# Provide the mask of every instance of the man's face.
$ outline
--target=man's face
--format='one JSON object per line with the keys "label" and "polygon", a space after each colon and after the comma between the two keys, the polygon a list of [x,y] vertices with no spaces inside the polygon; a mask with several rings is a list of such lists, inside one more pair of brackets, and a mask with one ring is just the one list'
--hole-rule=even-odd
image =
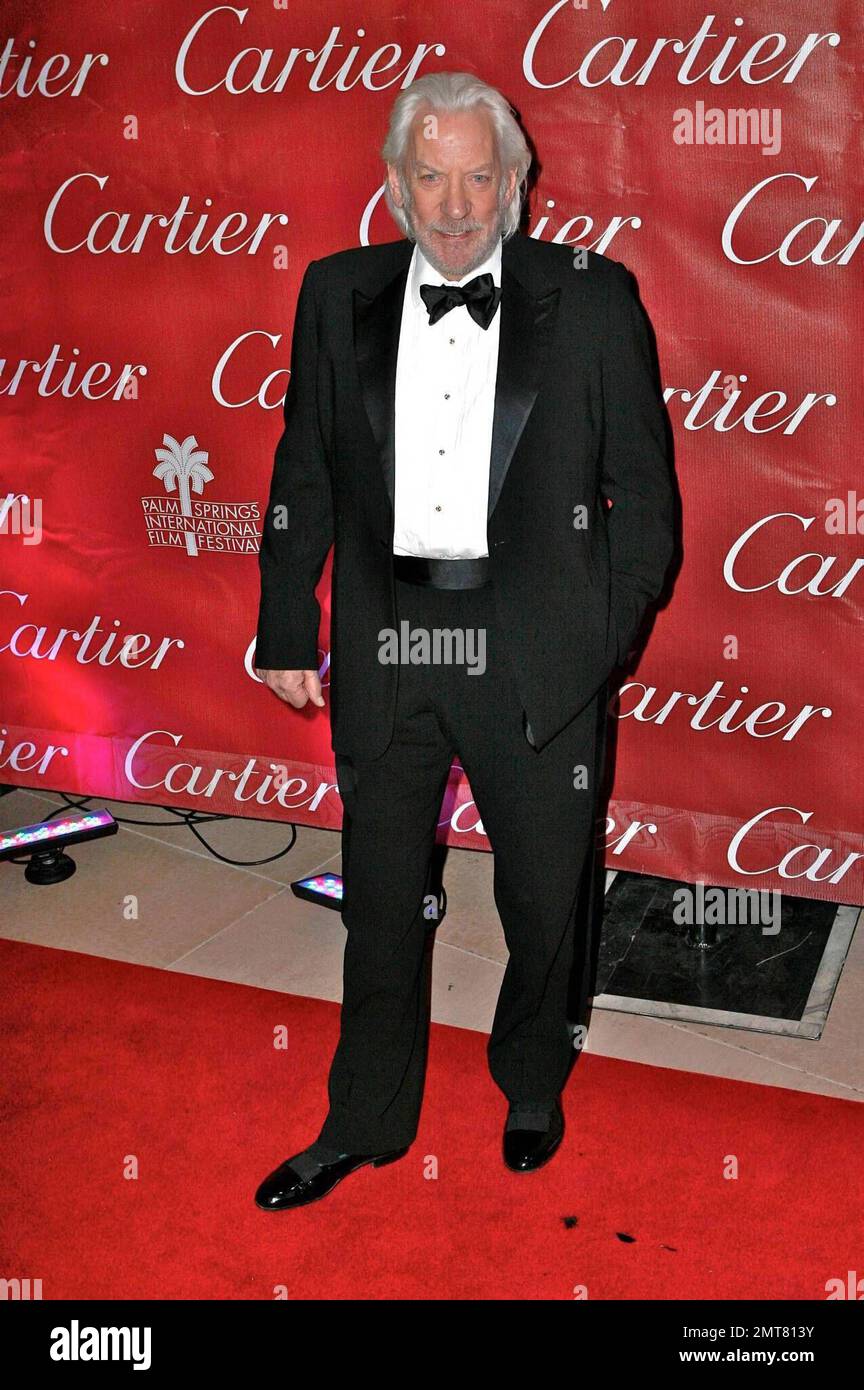
{"label": "man's face", "polygon": [[393,200],[404,212],[420,250],[445,280],[458,281],[482,263],[491,253],[502,232],[503,211],[515,191],[516,170],[509,171],[503,198],[499,204],[499,187],[502,176],[491,117],[482,107],[472,110],[448,113],[430,110],[415,117],[404,170],[408,197],[404,200],[395,165],[388,165],[388,180]]}

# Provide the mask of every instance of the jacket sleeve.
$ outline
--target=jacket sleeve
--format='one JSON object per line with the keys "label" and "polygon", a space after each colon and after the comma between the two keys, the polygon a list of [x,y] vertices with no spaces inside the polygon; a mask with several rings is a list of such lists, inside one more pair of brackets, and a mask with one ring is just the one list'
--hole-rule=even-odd
{"label": "jacket sleeve", "polygon": [[611,260],[603,352],[604,442],[600,491],[613,502],[607,514],[611,576],[610,600],[617,630],[619,662],[623,662],[636,637],[649,604],[659,595],[674,550],[674,497],[664,405],[646,318],[639,302],[633,277],[623,264]]}
{"label": "jacket sleeve", "polygon": [[317,641],[321,610],[314,594],[334,535],[332,492],[326,445],[321,431],[317,397],[319,337],[316,292],[316,262],[311,262],[305,271],[296,306],[291,355],[290,377],[283,407],[284,427],[277,447],[259,554],[261,591],[254,664],[261,669],[315,669],[318,665]]}

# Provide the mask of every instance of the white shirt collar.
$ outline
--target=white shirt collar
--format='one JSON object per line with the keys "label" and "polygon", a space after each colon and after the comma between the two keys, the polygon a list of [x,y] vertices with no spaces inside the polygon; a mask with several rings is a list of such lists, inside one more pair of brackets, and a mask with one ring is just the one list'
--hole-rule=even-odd
{"label": "white shirt collar", "polygon": [[485,273],[491,273],[496,287],[501,285],[502,239],[499,237],[489,257],[481,264],[457,281],[447,280],[430,264],[417,243],[415,243],[411,266],[410,280],[412,301],[415,308],[424,314],[428,312],[419,292],[419,287],[422,283],[463,285],[476,276]]}

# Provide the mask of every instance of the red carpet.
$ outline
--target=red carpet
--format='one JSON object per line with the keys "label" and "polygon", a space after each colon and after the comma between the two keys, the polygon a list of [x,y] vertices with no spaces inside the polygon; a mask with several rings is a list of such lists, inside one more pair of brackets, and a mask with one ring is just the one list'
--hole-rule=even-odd
{"label": "red carpet", "polygon": [[[825,1281],[861,1268],[860,1162],[864,1113],[861,1104],[586,1055],[572,1072],[565,1096],[567,1134],[555,1159],[536,1174],[510,1174],[499,1158],[505,1102],[487,1073],[483,1034],[434,1025],[422,1123],[416,1143],[402,1161],[379,1170],[362,1168],[322,1201],[300,1211],[269,1215],[254,1208],[252,1194],[265,1173],[316,1137],[326,1109],[326,1072],[337,1035],[338,1007],[334,1004],[2,940],[2,1208],[0,1276],[42,1278],[44,1298],[273,1299],[283,1285],[290,1299],[572,1299],[579,1285],[594,1299],[825,1299]],[[738,1159],[738,1180],[722,1177],[729,1154]],[[287,1050],[273,1048],[274,1029],[287,1030]],[[123,1179],[131,1155],[138,1165],[137,1180]]]}

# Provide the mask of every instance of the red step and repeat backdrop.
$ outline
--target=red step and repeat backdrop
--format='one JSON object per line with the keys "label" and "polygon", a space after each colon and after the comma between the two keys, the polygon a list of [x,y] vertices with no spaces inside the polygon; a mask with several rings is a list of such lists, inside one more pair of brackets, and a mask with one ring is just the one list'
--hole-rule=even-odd
{"label": "red step and repeat backdrop", "polygon": [[[634,270],[656,331],[683,501],[684,566],[639,667],[619,690],[616,776],[607,829],[607,864],[664,875],[864,904],[861,616],[864,585],[861,340],[861,6],[858,0],[720,2],[613,0],[336,1],[207,5],[205,0],[4,5],[0,89],[2,120],[2,474],[0,478],[0,782],[333,827],[341,822],[326,711],[290,711],[252,675],[258,594],[257,549],[286,384],[296,292],[309,259],[399,235],[384,206],[380,149],[392,100],[425,72],[471,68],[502,89],[521,114],[542,162],[530,207],[529,235],[606,252]],[[489,848],[466,782],[455,767],[440,831],[451,845]],[[321,670],[328,674],[328,568],[322,580]]]}

